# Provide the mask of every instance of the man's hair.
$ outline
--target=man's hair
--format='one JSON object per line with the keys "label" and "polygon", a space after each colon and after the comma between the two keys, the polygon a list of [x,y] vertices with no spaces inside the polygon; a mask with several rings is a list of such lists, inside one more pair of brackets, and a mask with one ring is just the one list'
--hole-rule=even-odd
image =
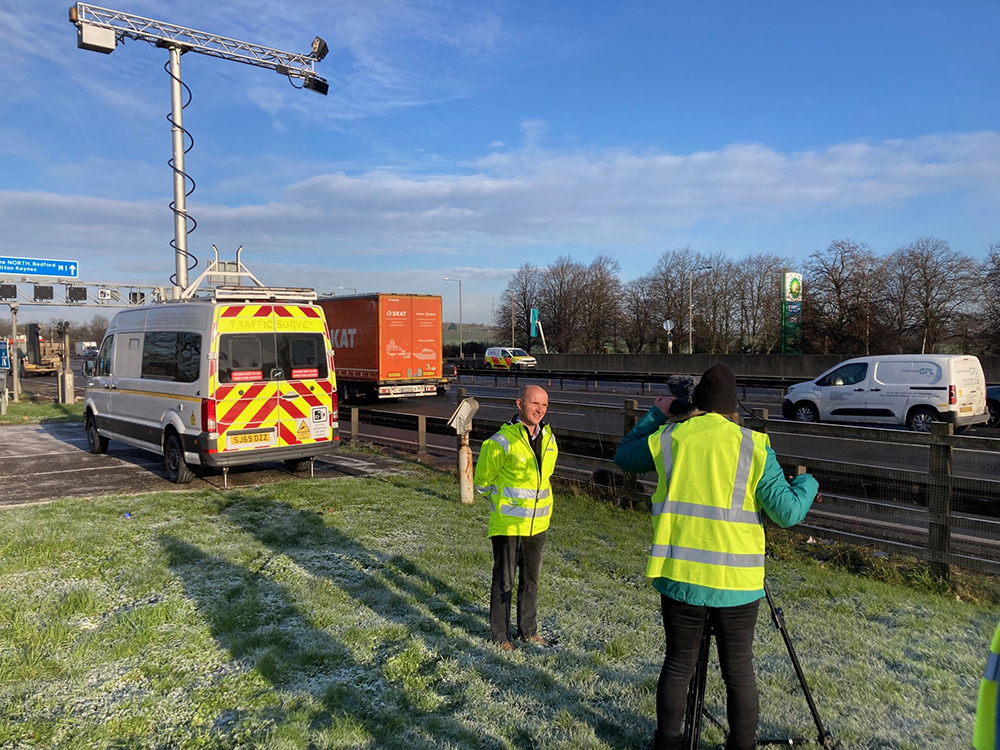
{"label": "man's hair", "polygon": [[517,400],[523,401],[525,400],[528,388],[532,386],[529,385],[525,385],[520,388],[518,393]]}

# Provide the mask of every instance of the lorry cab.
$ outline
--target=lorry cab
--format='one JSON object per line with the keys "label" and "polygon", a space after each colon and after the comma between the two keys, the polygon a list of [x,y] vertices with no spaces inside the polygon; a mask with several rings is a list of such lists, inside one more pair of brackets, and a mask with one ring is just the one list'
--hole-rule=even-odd
{"label": "lorry cab", "polygon": [[315,457],[332,451],[338,444],[338,409],[332,347],[322,309],[313,303],[313,290],[274,290],[237,287],[214,289],[210,296],[159,302],[119,312],[110,323],[96,359],[85,362],[85,426],[90,452],[105,453],[111,439],[163,455],[168,479],[179,484],[193,479],[192,467],[221,468],[226,475],[230,466],[281,460],[292,472],[308,469]]}
{"label": "lorry cab", "polygon": [[782,405],[783,417],[800,421],[836,421],[869,424],[903,424],[913,431],[928,431],[930,423],[937,421],[949,422],[960,428],[987,421],[989,417],[986,407],[985,378],[979,358],[963,355],[886,355],[854,358],[841,363],[814,380],[790,386]]}
{"label": "lorry cab", "polygon": [[485,354],[486,365],[494,369],[504,369],[509,370],[532,369],[536,367],[536,359],[523,349],[514,347],[489,347]]}

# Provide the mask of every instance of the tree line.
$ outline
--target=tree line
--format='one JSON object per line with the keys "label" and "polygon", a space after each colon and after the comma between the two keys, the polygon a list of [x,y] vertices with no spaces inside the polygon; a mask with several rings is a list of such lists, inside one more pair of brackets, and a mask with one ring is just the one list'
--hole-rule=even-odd
{"label": "tree line", "polygon": [[[735,261],[721,253],[706,255],[687,247],[663,252],[650,272],[632,281],[622,282],[618,260],[600,254],[587,266],[563,255],[546,268],[524,263],[513,276],[499,301],[497,321],[501,339],[513,328],[516,345],[539,352],[542,340],[530,336],[530,311],[537,308],[549,351],[568,353],[666,353],[671,336],[674,353],[687,352],[689,339],[694,352],[728,354],[767,354],[781,352],[781,275],[791,271],[803,273],[801,352],[844,354],[932,352],[945,353],[1000,354],[1000,241],[989,247],[983,260],[954,251],[946,240],[924,237],[881,257],[866,244],[847,239],[833,241],[827,248],[813,252],[804,264],[764,252]],[[666,332],[664,322],[673,321],[673,331]]]}

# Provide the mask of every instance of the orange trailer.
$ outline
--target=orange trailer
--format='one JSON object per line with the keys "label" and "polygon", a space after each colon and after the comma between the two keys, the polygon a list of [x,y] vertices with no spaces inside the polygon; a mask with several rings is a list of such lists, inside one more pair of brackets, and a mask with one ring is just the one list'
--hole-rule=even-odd
{"label": "orange trailer", "polygon": [[318,302],[325,312],[335,353],[337,381],[342,400],[405,397],[435,395],[448,389],[450,380],[443,372],[441,297],[432,295],[372,293],[368,294],[322,298]]}

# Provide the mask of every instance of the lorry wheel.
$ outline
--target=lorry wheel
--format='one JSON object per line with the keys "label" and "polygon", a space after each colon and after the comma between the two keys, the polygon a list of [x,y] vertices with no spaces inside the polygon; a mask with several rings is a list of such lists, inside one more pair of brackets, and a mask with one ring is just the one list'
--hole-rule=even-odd
{"label": "lorry wheel", "polygon": [[820,421],[818,411],[814,405],[808,402],[801,402],[795,406],[794,413],[795,421],[816,423]]}
{"label": "lorry wheel", "polygon": [[96,421],[91,415],[86,422],[86,432],[89,449],[91,453],[97,455],[104,454],[108,451],[109,438],[100,435],[96,426]]}
{"label": "lorry wheel", "polygon": [[179,484],[190,483],[195,475],[186,463],[180,438],[175,434],[171,432],[166,441],[164,453],[167,477],[172,483]]}
{"label": "lorry wheel", "polygon": [[309,469],[311,458],[305,458],[303,459],[288,459],[284,461],[286,467],[290,472],[297,473],[303,472]]}
{"label": "lorry wheel", "polygon": [[931,423],[939,421],[939,417],[936,411],[927,407],[920,407],[913,410],[907,418],[907,425],[910,430],[920,432],[930,432],[930,427]]}

